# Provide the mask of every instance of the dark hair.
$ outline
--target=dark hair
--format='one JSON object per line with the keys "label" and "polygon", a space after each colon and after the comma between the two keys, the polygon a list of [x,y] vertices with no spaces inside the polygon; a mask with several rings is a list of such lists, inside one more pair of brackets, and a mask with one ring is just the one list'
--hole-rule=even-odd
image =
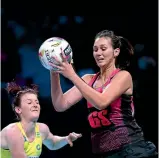
{"label": "dark hair", "polygon": [[95,36],[95,41],[98,38],[104,37],[107,38],[107,37],[111,38],[112,43],[112,47],[115,49],[118,48],[120,49],[120,53],[118,57],[117,56],[116,61],[115,63],[116,67],[120,68],[121,69],[127,69],[125,68],[129,67],[132,57],[132,56],[134,53],[133,47],[127,39],[121,36],[116,36],[113,31],[105,30],[104,30],[100,32]]}
{"label": "dark hair", "polygon": [[8,93],[10,96],[11,98],[12,96],[12,108],[17,118],[17,120],[20,120],[20,118],[18,114],[16,113],[15,108],[16,107],[20,107],[21,99],[22,95],[26,94],[27,93],[31,93],[37,95],[38,95],[38,86],[34,84],[29,85],[31,86],[26,86],[22,87],[17,84],[15,83],[17,82],[9,82],[11,83],[7,83],[7,87],[6,89]]}

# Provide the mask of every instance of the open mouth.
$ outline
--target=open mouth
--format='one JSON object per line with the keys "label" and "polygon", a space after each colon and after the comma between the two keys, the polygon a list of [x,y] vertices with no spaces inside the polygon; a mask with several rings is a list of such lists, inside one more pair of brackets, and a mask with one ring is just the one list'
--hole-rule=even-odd
{"label": "open mouth", "polygon": [[104,59],[97,59],[98,62],[100,62],[104,61]]}
{"label": "open mouth", "polygon": [[32,110],[32,112],[38,112],[38,110]]}

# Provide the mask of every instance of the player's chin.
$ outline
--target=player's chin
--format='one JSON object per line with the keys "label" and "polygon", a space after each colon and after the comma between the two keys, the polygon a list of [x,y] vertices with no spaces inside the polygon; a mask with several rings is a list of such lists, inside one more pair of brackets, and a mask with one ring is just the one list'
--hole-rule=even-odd
{"label": "player's chin", "polygon": [[97,66],[100,68],[104,67],[105,65],[105,63],[103,62],[97,62]]}
{"label": "player's chin", "polygon": [[31,122],[37,122],[39,118],[40,117],[38,117],[30,119],[33,121]]}
{"label": "player's chin", "polygon": [[40,114],[38,113],[36,114],[32,114],[32,119],[30,120],[37,121],[39,118]]}

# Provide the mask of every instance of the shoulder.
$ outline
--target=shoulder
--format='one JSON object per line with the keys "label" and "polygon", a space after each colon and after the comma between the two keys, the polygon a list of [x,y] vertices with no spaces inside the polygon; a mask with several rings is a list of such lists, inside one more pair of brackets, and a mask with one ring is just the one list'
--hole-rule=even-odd
{"label": "shoulder", "polygon": [[39,123],[38,121],[37,125],[39,126],[39,130],[42,135],[43,138],[47,137],[50,132],[49,128],[46,124],[42,123]]}
{"label": "shoulder", "polygon": [[9,131],[15,132],[19,132],[20,134],[20,131],[16,123],[13,123],[9,124],[6,128],[7,133]]}
{"label": "shoulder", "polygon": [[122,70],[118,72],[113,78],[115,80],[119,80],[119,79],[132,81],[132,77],[130,73],[129,72],[125,70]]}
{"label": "shoulder", "polygon": [[86,75],[82,76],[82,79],[87,83],[91,82],[89,81],[97,74],[84,74]]}
{"label": "shoulder", "polygon": [[39,130],[41,131],[45,130],[44,131],[49,129],[47,125],[44,123],[42,123],[38,122],[37,125],[39,126]]}
{"label": "shoulder", "polygon": [[15,139],[19,138],[23,138],[22,137],[21,133],[17,125],[15,124],[17,123],[12,123],[10,124],[4,128],[1,132],[3,136],[4,136],[9,140],[11,140],[15,138]]}

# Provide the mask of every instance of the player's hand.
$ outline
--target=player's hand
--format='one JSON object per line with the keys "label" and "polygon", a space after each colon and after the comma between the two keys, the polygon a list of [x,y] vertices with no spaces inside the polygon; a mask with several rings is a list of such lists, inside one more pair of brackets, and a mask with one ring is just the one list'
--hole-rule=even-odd
{"label": "player's hand", "polygon": [[82,137],[82,134],[78,134],[74,132],[70,133],[67,137],[66,135],[66,140],[71,147],[73,146],[73,141],[77,140],[78,138]]}
{"label": "player's hand", "polygon": [[61,74],[67,78],[69,79],[74,75],[76,74],[71,64],[69,63],[68,62],[66,56],[63,51],[61,51],[61,55],[62,61],[58,60],[58,58],[54,57],[53,57],[57,64],[50,63],[50,67],[51,66],[57,69],[56,72],[56,73],[60,73]]}

